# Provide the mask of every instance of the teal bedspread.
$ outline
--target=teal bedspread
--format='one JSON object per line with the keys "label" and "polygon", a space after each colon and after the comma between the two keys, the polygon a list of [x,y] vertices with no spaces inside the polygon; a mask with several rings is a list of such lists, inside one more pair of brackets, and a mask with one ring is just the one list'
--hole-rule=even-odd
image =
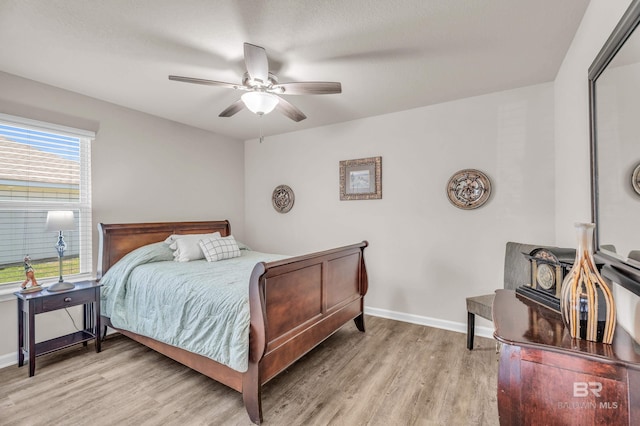
{"label": "teal bedspread", "polygon": [[156,243],[134,250],[110,268],[102,278],[101,306],[103,315],[109,316],[114,327],[134,332],[183,349],[205,356],[240,372],[246,371],[248,366],[249,334],[250,320],[248,290],[250,275],[256,263],[283,259],[288,256],[268,254],[247,250],[241,250],[242,256],[216,262],[202,260],[187,262],[174,262],[172,253],[166,243]]}

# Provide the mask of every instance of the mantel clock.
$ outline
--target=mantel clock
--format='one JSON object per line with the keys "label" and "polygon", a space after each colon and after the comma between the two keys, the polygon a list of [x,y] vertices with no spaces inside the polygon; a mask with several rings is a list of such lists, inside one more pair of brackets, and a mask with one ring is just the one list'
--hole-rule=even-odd
{"label": "mantel clock", "polygon": [[564,278],[571,268],[575,259],[575,249],[555,248],[537,248],[528,253],[522,253],[530,261],[531,275],[529,284],[517,288],[516,292],[530,299],[554,310],[560,313],[560,299],[562,283]]}

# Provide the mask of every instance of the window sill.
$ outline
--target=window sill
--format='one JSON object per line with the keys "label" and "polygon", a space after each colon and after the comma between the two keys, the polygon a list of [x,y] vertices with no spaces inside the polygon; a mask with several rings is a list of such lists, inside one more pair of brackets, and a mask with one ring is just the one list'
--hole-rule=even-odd
{"label": "window sill", "polygon": [[[12,301],[16,299],[14,293],[20,289],[19,284],[8,284],[0,286],[0,303],[5,302]],[[79,274],[75,275],[68,280],[70,282],[76,282],[78,281],[96,279],[90,274]],[[53,279],[46,279],[39,282],[44,289],[58,281]]]}

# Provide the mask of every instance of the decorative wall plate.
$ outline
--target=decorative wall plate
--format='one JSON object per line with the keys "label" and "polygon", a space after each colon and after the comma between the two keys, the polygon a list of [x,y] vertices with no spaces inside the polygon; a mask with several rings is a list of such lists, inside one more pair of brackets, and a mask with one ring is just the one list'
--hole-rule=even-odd
{"label": "decorative wall plate", "polygon": [[278,185],[274,190],[272,196],[272,202],[274,209],[280,213],[286,213],[290,211],[294,205],[295,197],[294,193],[290,187],[286,185]]}
{"label": "decorative wall plate", "polygon": [[465,169],[457,172],[450,178],[447,184],[447,194],[450,201],[454,206],[463,209],[474,209],[483,205],[488,199],[491,193],[491,184],[489,179],[483,172],[473,169]]}
{"label": "decorative wall plate", "polygon": [[632,175],[632,184],[633,188],[636,192],[636,193],[640,194],[640,164],[638,164],[635,168]]}

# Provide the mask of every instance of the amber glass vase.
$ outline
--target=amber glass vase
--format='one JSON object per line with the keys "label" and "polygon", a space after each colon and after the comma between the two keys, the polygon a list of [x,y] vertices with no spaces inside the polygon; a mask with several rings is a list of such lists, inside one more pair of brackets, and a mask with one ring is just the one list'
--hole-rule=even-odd
{"label": "amber glass vase", "polygon": [[610,344],[612,343],[616,320],[615,306],[611,291],[597,269],[593,256],[593,234],[595,225],[591,223],[575,223],[578,241],[574,264],[562,283],[561,306],[562,317],[573,338],[577,338]]}

